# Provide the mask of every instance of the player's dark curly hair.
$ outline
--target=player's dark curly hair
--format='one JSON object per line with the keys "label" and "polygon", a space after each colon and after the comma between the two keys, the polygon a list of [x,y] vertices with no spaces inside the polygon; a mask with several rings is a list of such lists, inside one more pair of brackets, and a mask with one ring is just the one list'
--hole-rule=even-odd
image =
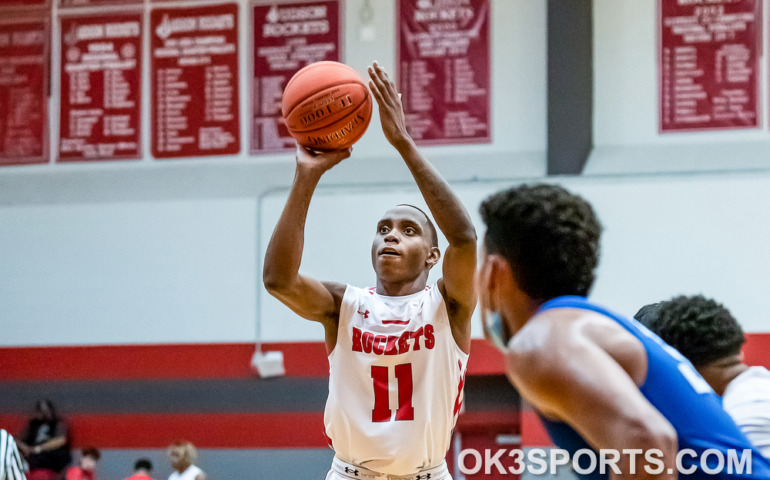
{"label": "player's dark curly hair", "polygon": [[643,307],[635,316],[638,321],[646,326],[668,344],[675,348],[695,366],[700,367],[720,359],[740,353],[741,348],[745,341],[744,331],[726,307],[714,300],[698,295],[696,296],[677,296],[670,300]]}
{"label": "player's dark curly hair", "polygon": [[590,204],[582,198],[569,192],[560,186],[544,184],[518,186],[492,195],[483,202],[480,208],[482,218],[487,226],[485,241],[487,252],[499,254],[505,258],[511,266],[515,278],[522,291],[535,300],[543,302],[562,295],[572,295],[587,296],[595,279],[595,269],[598,263],[601,226]]}

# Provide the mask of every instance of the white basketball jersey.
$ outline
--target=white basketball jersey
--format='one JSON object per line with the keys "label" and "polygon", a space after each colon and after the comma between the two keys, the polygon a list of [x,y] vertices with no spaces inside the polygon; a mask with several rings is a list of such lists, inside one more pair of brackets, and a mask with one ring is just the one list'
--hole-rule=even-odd
{"label": "white basketball jersey", "polygon": [[342,300],[336,346],[329,356],[330,370],[329,392],[324,419],[326,433],[337,456],[343,461],[385,474],[396,475],[409,475],[441,464],[449,447],[451,434],[462,402],[464,379],[468,357],[459,347],[453,338],[444,301],[439,288],[435,285],[412,295],[393,297],[378,295],[374,288],[366,289],[348,286]]}
{"label": "white basketball jersey", "polygon": [[734,420],[736,424],[751,442],[765,457],[770,458],[770,371],[763,367],[757,366],[752,366],[732,380],[726,388],[723,397],[723,407]]}
{"label": "white basketball jersey", "polygon": [[180,473],[175,470],[169,475],[168,480],[195,480],[196,477],[203,472],[200,468],[194,465],[190,465],[184,472]]}

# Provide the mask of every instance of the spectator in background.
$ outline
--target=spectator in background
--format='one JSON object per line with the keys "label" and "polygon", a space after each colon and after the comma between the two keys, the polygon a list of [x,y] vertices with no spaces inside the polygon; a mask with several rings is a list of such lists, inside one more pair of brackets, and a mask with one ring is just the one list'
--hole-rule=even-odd
{"label": "spectator in background", "polygon": [[58,416],[52,402],[46,399],[41,399],[36,402],[34,415],[30,420],[18,443],[19,448],[29,465],[28,480],[55,480],[69,464],[71,459],[68,437],[68,428],[64,420]]}
{"label": "spectator in background", "polygon": [[23,461],[14,438],[5,429],[0,429],[0,480],[25,480],[24,468]]}
{"label": "spectator in background", "polygon": [[134,466],[134,471],[133,475],[124,480],[153,480],[150,476],[152,469],[152,463],[146,457],[141,459],[137,460]]}
{"label": "spectator in background", "polygon": [[82,453],[79,466],[70,467],[67,471],[66,480],[96,480],[95,470],[97,463],[100,458],[100,451],[94,447],[90,446],[82,449]]}
{"label": "spectator in background", "polygon": [[167,480],[206,480],[206,475],[201,469],[194,464],[197,460],[197,451],[191,442],[185,441],[178,441],[170,445],[167,452],[171,465],[174,470],[169,476]]}
{"label": "spectator in background", "polygon": [[742,431],[764,456],[770,458],[770,371],[761,366],[749,366],[743,362],[741,350],[745,337],[742,328],[726,307],[715,301],[699,296],[678,296],[670,300],[644,306],[634,317],[686,357],[717,394],[723,397],[723,407]]}

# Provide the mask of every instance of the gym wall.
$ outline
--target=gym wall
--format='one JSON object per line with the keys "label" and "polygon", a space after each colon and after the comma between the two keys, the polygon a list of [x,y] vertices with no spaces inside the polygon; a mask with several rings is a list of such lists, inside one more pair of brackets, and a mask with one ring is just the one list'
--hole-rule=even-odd
{"label": "gym wall", "polygon": [[[320,431],[327,371],[320,326],[300,320],[266,294],[260,283],[261,259],[294,173],[292,155],[248,155],[248,108],[241,108],[241,155],[157,161],[149,153],[149,59],[144,56],[144,157],[138,161],[0,167],[0,366],[0,425],[18,432],[37,397],[50,397],[71,422],[75,446],[94,444],[105,449],[99,472],[102,479],[124,478],[136,458],[146,454],[156,462],[158,479],[169,473],[162,448],[177,437],[187,437],[201,448],[201,465],[213,479],[321,478],[332,458]],[[605,228],[595,299],[629,315],[644,304],[681,293],[704,293],[724,302],[752,334],[746,353],[751,362],[770,366],[767,320],[763,316],[763,293],[768,291],[767,224],[770,182],[766,109],[760,130],[658,135],[654,1],[594,0],[594,149],[581,177],[546,178],[546,0],[491,0],[493,141],[488,145],[427,147],[422,149],[457,190],[483,233],[476,209],[485,195],[522,181],[556,181],[585,195],[594,203]],[[376,110],[368,133],[354,148],[354,156],[328,173],[310,210],[304,272],[326,279],[371,285],[373,278],[368,252],[376,220],[392,203],[421,202],[409,174],[381,133]],[[477,320],[461,433],[491,435],[520,432],[519,399],[501,375],[500,359],[481,339]],[[376,42],[359,40],[361,0],[345,0],[344,60],[362,74],[375,58],[392,71],[395,63],[395,1],[374,0]],[[268,341],[265,350],[283,350],[288,376],[278,379],[258,379],[249,364],[257,340]],[[241,105],[250,102],[249,2],[239,0]],[[58,132],[59,48],[54,41],[50,108],[52,145]],[[60,38],[57,21],[52,23],[52,39]],[[760,59],[765,82],[767,57]]]}

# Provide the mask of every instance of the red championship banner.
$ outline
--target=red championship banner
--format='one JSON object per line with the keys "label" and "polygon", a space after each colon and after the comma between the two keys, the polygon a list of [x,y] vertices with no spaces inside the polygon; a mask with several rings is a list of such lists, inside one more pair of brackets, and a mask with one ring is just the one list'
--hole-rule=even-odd
{"label": "red championship banner", "polygon": [[153,9],[151,13],[151,29],[152,153],[157,158],[194,157],[211,155],[236,154],[240,151],[238,51],[238,4],[221,4],[201,7]]}
{"label": "red championship banner", "polygon": [[58,161],[133,159],[141,158],[141,91],[142,14],[112,14],[108,16],[61,17],[61,61],[60,132]]}
{"label": "red championship banner", "polygon": [[661,133],[668,132],[757,127],[759,123],[759,96],[758,92],[761,15],[761,0],[659,0],[659,129]]}
{"label": "red championship banner", "polygon": [[58,0],[58,4],[60,8],[87,6],[143,6],[143,0]]}
{"label": "red championship banner", "polygon": [[48,0],[0,0],[0,11],[10,10],[14,10],[18,11],[20,10],[28,12],[30,8],[43,9],[50,6]]}
{"label": "red championship banner", "polygon": [[0,165],[43,163],[48,162],[48,127],[47,103],[49,68],[49,23],[43,20],[0,23]]}
{"label": "red championship banner", "polygon": [[456,2],[439,2],[432,0],[397,0],[398,84],[402,94],[408,130],[418,144],[432,144],[490,143],[491,139],[490,90],[490,0],[467,0]]}
{"label": "red championship banner", "polygon": [[258,4],[253,6],[254,34],[254,72],[252,86],[251,153],[281,152],[293,150],[296,144],[283,123],[281,112],[281,100],[284,87],[293,74],[306,65],[323,60],[340,61],[341,53],[340,39],[341,13],[339,0],[310,2],[284,2],[267,5]]}

